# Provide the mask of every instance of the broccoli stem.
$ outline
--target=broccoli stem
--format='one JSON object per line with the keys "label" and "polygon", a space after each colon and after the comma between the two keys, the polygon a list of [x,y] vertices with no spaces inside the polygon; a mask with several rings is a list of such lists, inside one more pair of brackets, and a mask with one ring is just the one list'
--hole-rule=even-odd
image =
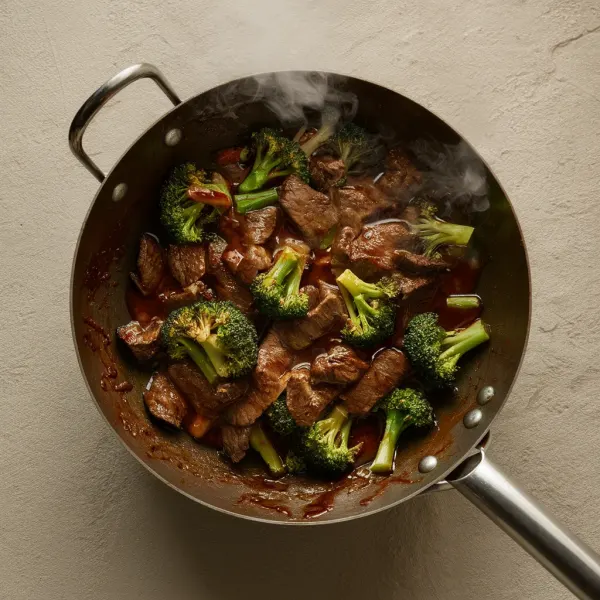
{"label": "broccoli stem", "polygon": [[479,296],[473,295],[459,295],[457,296],[452,296],[448,297],[446,303],[448,308],[464,310],[476,309],[481,306],[481,300]]}
{"label": "broccoli stem", "polygon": [[279,255],[274,266],[270,270],[267,277],[274,280],[277,284],[281,285],[290,273],[298,264],[298,256],[292,251],[287,248],[285,248]]}
{"label": "broccoli stem", "polygon": [[299,293],[299,290],[302,276],[304,269],[304,265],[303,261],[298,260],[292,271],[290,276],[285,280],[285,294],[286,298],[294,295]]}
{"label": "broccoli stem", "polygon": [[177,340],[185,349],[189,356],[200,369],[210,384],[214,384],[218,376],[216,370],[215,370],[211,361],[200,346],[187,338],[182,337]]}
{"label": "broccoli stem", "polygon": [[255,423],[252,427],[250,434],[250,445],[255,451],[259,453],[261,457],[266,464],[271,474],[276,477],[282,476],[285,472],[285,468],[282,461],[274,447],[264,432],[260,423]]}
{"label": "broccoli stem", "polygon": [[372,472],[385,474],[393,471],[396,446],[399,438],[401,434],[407,426],[405,415],[402,411],[395,409],[386,410],[386,417],[385,430],[375,458],[370,468]]}
{"label": "broccoli stem", "polygon": [[386,295],[377,285],[365,282],[356,276],[353,272],[347,269],[337,278],[337,282],[342,284],[350,293],[354,297],[361,295],[366,298],[380,298]]}
{"label": "broccoli stem", "polygon": [[[348,411],[343,405],[339,404],[332,409],[327,418],[327,420],[331,420],[331,428],[334,433],[334,438],[336,438],[341,429],[345,422],[348,418]],[[352,423],[349,421],[350,425]],[[348,432],[349,434],[349,427]]]}
{"label": "broccoli stem", "polygon": [[205,341],[200,343],[208,358],[217,374],[221,377],[227,377],[229,373],[226,362],[226,356],[219,348],[216,335],[212,333]]}
{"label": "broccoli stem", "polygon": [[237,213],[244,214],[251,211],[260,209],[273,204],[278,201],[278,193],[277,188],[270,189],[255,193],[239,194],[234,196]]}
{"label": "broccoli stem", "polygon": [[489,339],[489,335],[486,330],[481,320],[478,320],[467,328],[457,333],[453,332],[449,332],[447,336],[442,342],[442,347],[448,347],[440,355],[439,359],[443,361],[445,359],[453,359],[456,363],[460,357],[470,350]]}
{"label": "broccoli stem", "polygon": [[281,162],[280,158],[274,158],[269,154],[263,157],[261,152],[257,152],[253,168],[249,174],[240,185],[238,189],[243,193],[247,193],[262,188],[270,178],[270,172]]}
{"label": "broccoli stem", "polygon": [[432,218],[428,217],[420,220],[416,228],[424,239],[427,249],[426,255],[432,255],[439,246],[450,245],[463,246],[467,246],[475,228],[469,226],[445,222]]}
{"label": "broccoli stem", "polygon": [[346,306],[350,319],[355,323],[359,323],[359,319],[353,300],[351,296],[344,286],[339,286],[339,289]]}

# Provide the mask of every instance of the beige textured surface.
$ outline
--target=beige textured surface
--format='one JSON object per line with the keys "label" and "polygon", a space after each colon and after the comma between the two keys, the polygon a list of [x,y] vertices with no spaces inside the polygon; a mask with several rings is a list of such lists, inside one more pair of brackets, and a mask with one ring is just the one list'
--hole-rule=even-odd
{"label": "beige textured surface", "polygon": [[[334,0],[178,3],[173,0],[124,2],[4,0],[0,5],[0,130],[0,229],[2,288],[0,439],[0,597],[8,600],[210,598],[318,598],[503,599],[558,600],[571,596],[486,519],[453,492],[423,498],[366,520],[327,528],[285,529],[238,521],[197,506],[156,481],[125,452],[92,407],[77,366],[69,332],[68,281],[74,244],[96,183],[72,158],[66,144],[67,125],[85,96],[120,68],[142,60],[158,64],[184,98],[215,84],[253,71],[312,67],[358,75],[407,93],[462,131],[489,162],[515,203],[529,245],[535,294],[530,346],[518,383],[495,429],[491,455],[588,542],[600,549],[600,477],[598,379],[600,277],[596,262],[600,253],[598,184],[600,176],[600,11],[597,0],[471,0],[418,2]],[[130,88],[105,110],[87,137],[86,146],[103,167],[108,167],[136,135],[167,108],[167,102],[149,81]]]}

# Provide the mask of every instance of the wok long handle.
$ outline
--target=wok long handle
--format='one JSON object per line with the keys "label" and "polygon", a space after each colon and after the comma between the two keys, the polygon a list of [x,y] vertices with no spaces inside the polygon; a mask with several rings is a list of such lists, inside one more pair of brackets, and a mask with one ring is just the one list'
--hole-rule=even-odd
{"label": "wok long handle", "polygon": [[482,450],[471,457],[450,475],[446,480],[452,485],[517,542],[571,591],[576,597],[587,600],[596,600],[600,598],[600,558],[596,553],[550,516],[535,500],[519,489],[495,466],[487,458]]}
{"label": "wok long handle", "polygon": [[121,90],[138,79],[149,78],[153,80],[175,106],[182,102],[163,75],[155,66],[145,63],[141,63],[126,68],[105,83],[88,98],[76,114],[69,129],[69,144],[72,151],[77,158],[100,183],[105,179],[105,175],[84,151],[82,143],[84,132],[93,118],[101,108],[105,104]]}

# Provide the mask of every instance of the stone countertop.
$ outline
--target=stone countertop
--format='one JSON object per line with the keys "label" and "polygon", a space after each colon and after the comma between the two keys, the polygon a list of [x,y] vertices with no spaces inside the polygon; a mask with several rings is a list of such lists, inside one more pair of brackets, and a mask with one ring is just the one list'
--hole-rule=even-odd
{"label": "stone countertop", "polygon": [[[401,91],[433,110],[465,136],[491,165],[513,201],[529,247],[533,280],[533,318],[528,352],[516,386],[493,431],[491,456],[589,544],[600,549],[600,476],[598,380],[600,281],[597,261],[600,251],[598,190],[600,174],[600,7],[596,0],[488,0],[437,2],[302,0],[179,3],[172,0],[124,2],[6,0],[0,5],[1,55],[0,236],[3,279],[0,378],[0,461],[3,483],[0,490],[0,596],[8,600],[214,598],[361,598],[558,600],[571,597],[553,578],[455,492],[432,494],[363,520],[322,528],[278,528],[237,520],[195,505],[151,477],[124,451],[92,405],[77,366],[70,333],[68,293],[71,263],[78,231],[98,184],[72,157],[67,145],[68,124],[83,100],[102,82],[127,65],[142,61],[157,64],[184,98],[238,76],[267,70],[315,68],[353,74]],[[168,108],[168,101],[146,80],[127,89],[103,111],[86,136],[85,146],[104,169],[109,168],[133,139]]]}

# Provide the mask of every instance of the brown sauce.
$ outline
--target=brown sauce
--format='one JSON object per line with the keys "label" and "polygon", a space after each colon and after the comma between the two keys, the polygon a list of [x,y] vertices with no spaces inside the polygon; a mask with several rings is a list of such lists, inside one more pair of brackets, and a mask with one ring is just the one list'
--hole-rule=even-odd
{"label": "brown sauce", "polygon": [[262,495],[254,493],[245,493],[238,499],[237,504],[245,504],[256,505],[269,510],[286,515],[289,519],[293,516],[291,511],[287,506],[280,504],[275,500],[271,498],[262,496]]}

